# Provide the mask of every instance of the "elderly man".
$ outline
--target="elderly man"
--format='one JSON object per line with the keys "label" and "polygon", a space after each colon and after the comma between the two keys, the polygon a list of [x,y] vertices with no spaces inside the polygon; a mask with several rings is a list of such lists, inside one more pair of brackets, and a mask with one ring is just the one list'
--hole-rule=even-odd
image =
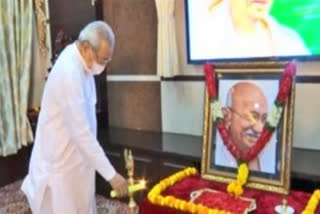
{"label": "elderly man", "polygon": [[66,47],[59,57],[54,66],[45,87],[42,103],[42,107],[39,117],[35,141],[29,168],[29,173],[23,182],[22,189],[25,193],[30,204],[32,212],[36,214],[96,214],[95,189],[95,169],[107,180],[120,196],[124,196],[129,192],[126,180],[116,172],[100,146],[96,137],[97,132],[95,107],[96,101],[96,93],[94,76],[103,72],[113,53],[115,40],[112,30],[106,22],[96,21],[87,25],[80,33],[78,41]]}
{"label": "elderly man", "polygon": [[[222,109],[224,115],[224,119],[232,140],[237,146],[240,149],[245,152],[249,150],[256,142],[260,136],[267,118],[268,108],[267,100],[262,90],[256,85],[250,82],[238,82],[229,91],[227,99],[227,106]],[[236,167],[237,165],[236,160],[222,143],[221,139],[217,143],[215,159],[217,165],[232,167]],[[249,168],[253,170],[271,173],[275,173],[275,166],[270,166],[274,161],[265,162],[261,163],[260,156],[249,163]],[[275,158],[275,150],[270,158]]]}

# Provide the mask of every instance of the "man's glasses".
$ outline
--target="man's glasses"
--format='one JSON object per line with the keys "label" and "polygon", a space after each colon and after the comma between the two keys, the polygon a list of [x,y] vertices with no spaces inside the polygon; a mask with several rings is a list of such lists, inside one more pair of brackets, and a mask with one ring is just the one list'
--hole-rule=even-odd
{"label": "man's glasses", "polygon": [[265,123],[267,119],[267,115],[265,115],[267,114],[261,115],[257,112],[253,111],[251,112],[247,112],[246,115],[243,115],[234,110],[235,109],[229,108],[231,112],[235,114],[242,119],[250,123],[254,123],[254,124],[258,122],[259,120],[262,124],[266,124]]}
{"label": "man's glasses", "polygon": [[92,50],[92,52],[93,52],[98,63],[104,65],[111,61],[112,57],[111,56],[107,58],[103,58],[99,57],[99,56],[96,49],[95,48],[91,46]]}

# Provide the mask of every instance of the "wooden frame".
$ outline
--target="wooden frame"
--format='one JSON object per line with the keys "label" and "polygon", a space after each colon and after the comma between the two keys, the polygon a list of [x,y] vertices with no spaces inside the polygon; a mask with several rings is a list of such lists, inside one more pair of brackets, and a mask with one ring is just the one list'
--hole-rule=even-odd
{"label": "wooden frame", "polygon": [[[269,146],[269,153],[264,151],[258,155],[259,161],[262,167],[263,160],[266,166],[270,163],[275,163],[269,169],[263,170],[261,166],[260,171],[250,170],[250,176],[246,185],[248,187],[268,191],[286,194],[289,192],[290,184],[291,155],[292,139],[294,103],[294,98],[295,84],[294,82],[287,102],[284,107],[282,114],[282,118],[272,138],[264,150]],[[249,68],[216,70],[217,78],[217,91],[222,106],[226,105],[226,90],[231,88],[236,84],[240,82],[249,82],[258,85],[265,94],[268,105],[268,112],[270,112],[270,108],[273,104],[278,90],[279,84],[284,68],[283,66],[255,69]],[[202,155],[202,165],[201,174],[203,178],[219,182],[228,183],[236,178],[237,174],[236,166],[228,166],[215,162],[219,162],[217,157],[221,154],[219,150],[219,134],[213,122],[208,93],[206,92],[205,98],[204,119],[204,129]],[[221,138],[220,145],[222,140]]]}

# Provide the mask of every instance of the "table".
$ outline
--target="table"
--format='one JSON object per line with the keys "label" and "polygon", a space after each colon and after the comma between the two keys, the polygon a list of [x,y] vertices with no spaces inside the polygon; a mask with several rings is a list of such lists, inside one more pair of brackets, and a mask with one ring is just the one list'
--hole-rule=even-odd
{"label": "table", "polygon": [[[285,196],[280,194],[265,192],[257,190],[245,188],[245,191],[243,196],[256,199],[257,208],[252,214],[275,214],[274,207],[279,204],[280,204],[285,197],[287,200],[289,205],[295,209],[295,213],[301,213],[305,207],[312,194],[300,191],[291,191],[289,195]],[[204,180],[198,176],[191,176],[182,180],[162,193],[164,196],[168,195],[172,195],[180,199],[189,200],[189,196],[192,191],[204,188],[210,188],[222,191],[226,191],[226,184],[222,184]],[[166,207],[162,207],[155,205],[151,204],[146,198],[142,202],[139,207],[139,214],[179,214],[185,214],[181,211]],[[320,214],[320,209],[318,208],[315,214]]]}

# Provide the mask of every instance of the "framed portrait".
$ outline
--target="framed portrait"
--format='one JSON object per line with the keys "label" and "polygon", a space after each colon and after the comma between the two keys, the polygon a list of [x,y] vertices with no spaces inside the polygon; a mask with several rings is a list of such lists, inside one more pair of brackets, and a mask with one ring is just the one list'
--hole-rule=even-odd
{"label": "framed portrait", "polygon": [[[274,108],[276,99],[280,88],[280,81],[284,72],[284,67],[268,69],[264,68],[259,70],[253,69],[244,69],[216,71],[216,77],[215,81],[216,89],[216,95],[221,106],[221,112],[226,132],[231,140],[242,153],[246,154],[258,141],[267,121],[268,116]],[[248,181],[245,187],[286,194],[289,192],[290,184],[290,170],[292,139],[295,83],[293,78],[291,89],[279,115],[277,126],[273,129],[273,133],[260,152],[255,155],[247,164],[250,171]],[[235,157],[226,144],[225,139],[222,137],[214,120],[215,114],[211,107],[213,101],[209,97],[207,91],[205,96],[204,123],[204,130],[202,154],[202,165],[201,174],[203,178],[219,182],[228,183],[236,179],[239,160]]]}

